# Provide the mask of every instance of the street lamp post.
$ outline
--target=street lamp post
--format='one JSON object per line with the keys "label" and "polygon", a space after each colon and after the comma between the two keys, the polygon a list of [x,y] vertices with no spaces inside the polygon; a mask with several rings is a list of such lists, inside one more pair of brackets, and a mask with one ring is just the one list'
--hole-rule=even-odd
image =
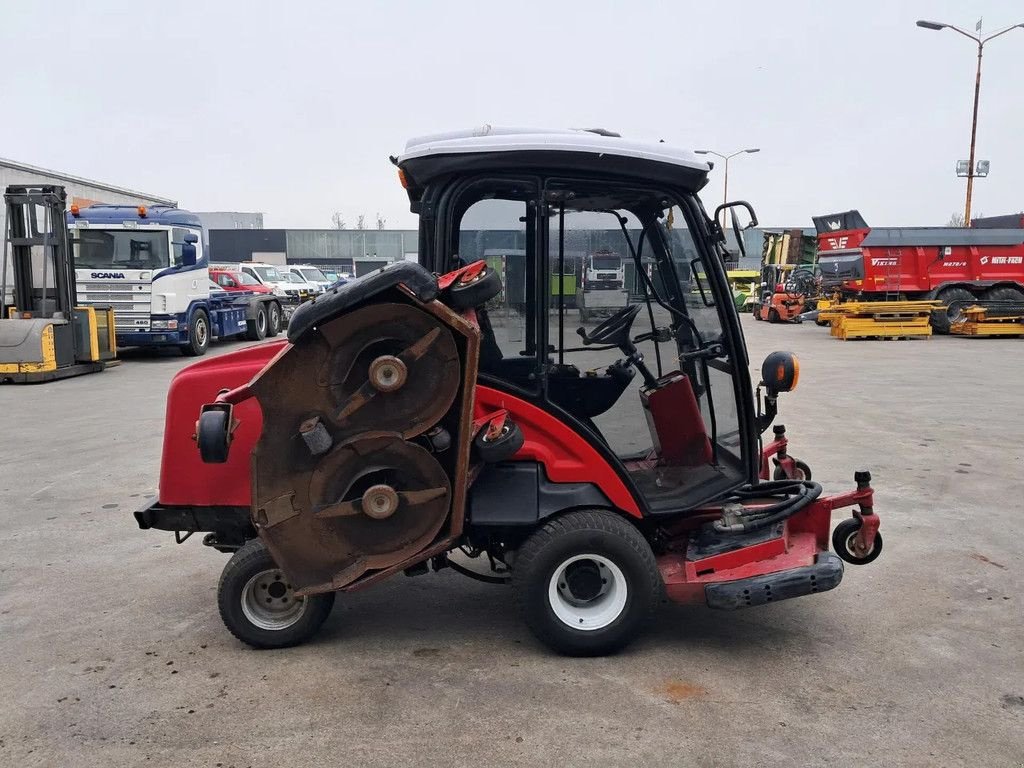
{"label": "street lamp post", "polygon": [[[730,154],[722,154],[718,152],[710,150],[695,150],[695,154],[706,155],[713,155],[724,160],[724,177],[723,204],[728,203],[728,182],[729,160],[738,155],[748,153],[756,153],[761,150],[758,148],[749,148],[734,152]],[[721,227],[724,229],[725,225],[725,216],[723,211]]]}
{"label": "street lamp post", "polygon": [[[976,175],[975,164],[976,134],[979,103],[982,60],[984,44],[1016,28],[1024,28],[1024,24],[1016,24],[983,38],[979,35],[973,35],[953,25],[923,20],[918,20],[917,26],[929,30],[940,31],[947,28],[966,36],[977,44],[977,63],[972,120],[970,146],[967,174],[967,186],[965,206],[964,223],[966,227],[971,227],[971,207],[973,188],[973,182]],[[980,21],[978,30],[980,34]]]}

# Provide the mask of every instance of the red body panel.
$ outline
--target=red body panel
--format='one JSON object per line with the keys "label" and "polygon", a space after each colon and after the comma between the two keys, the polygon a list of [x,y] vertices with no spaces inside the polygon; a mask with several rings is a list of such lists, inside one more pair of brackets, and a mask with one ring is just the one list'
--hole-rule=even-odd
{"label": "red body panel", "polygon": [[235,406],[234,417],[239,421],[227,462],[222,464],[206,464],[202,462],[193,436],[201,405],[214,402],[220,389],[237,387],[245,384],[287,344],[286,340],[258,344],[241,350],[200,361],[180,371],[171,382],[168,394],[159,488],[160,504],[171,506],[249,506],[251,497],[250,480],[250,454],[262,430],[262,414],[255,398],[251,398]]}
{"label": "red body panel", "polygon": [[479,384],[476,388],[475,417],[501,409],[507,410],[513,422],[518,425],[524,436],[524,445],[516,455],[517,459],[533,459],[543,464],[548,478],[554,482],[593,482],[617,508],[637,518],[642,516],[636,500],[618,475],[599,453],[584,438],[554,416],[519,398]]}
{"label": "red body panel", "polygon": [[[201,405],[215,401],[218,391],[242,386],[251,380],[288,342],[276,340],[198,362],[180,371],[173,379],[168,393],[164,440],[159,487],[159,502],[169,506],[250,506],[250,455],[262,429],[262,415],[255,398],[246,399],[235,406],[234,417],[240,423],[234,433],[228,461],[222,464],[204,464],[192,436]],[[517,457],[536,460],[544,464],[548,478],[554,482],[593,482],[621,510],[637,517],[642,516],[638,504],[620,478],[595,449],[569,427],[553,416],[521,399],[479,385],[476,389],[475,418],[487,412],[505,408],[524,434],[525,442]]]}
{"label": "red body panel", "polygon": [[833,252],[860,250],[863,260],[863,280],[845,280],[842,286],[845,291],[869,293],[925,293],[948,283],[987,283],[1012,282],[1024,286],[1024,242],[1014,245],[995,245],[991,244],[948,246],[948,252],[938,246],[866,246],[862,244],[870,229],[824,232],[818,235],[818,257],[827,257]]}

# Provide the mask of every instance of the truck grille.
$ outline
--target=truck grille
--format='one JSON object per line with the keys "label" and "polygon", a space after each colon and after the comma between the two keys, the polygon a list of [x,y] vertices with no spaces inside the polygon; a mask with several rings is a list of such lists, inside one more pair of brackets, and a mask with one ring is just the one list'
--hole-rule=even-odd
{"label": "truck grille", "polygon": [[113,308],[115,316],[115,327],[118,332],[145,331],[150,329],[151,303],[151,287],[149,282],[127,280],[115,282],[80,281],[78,283],[78,299],[80,304],[96,306],[109,306]]}

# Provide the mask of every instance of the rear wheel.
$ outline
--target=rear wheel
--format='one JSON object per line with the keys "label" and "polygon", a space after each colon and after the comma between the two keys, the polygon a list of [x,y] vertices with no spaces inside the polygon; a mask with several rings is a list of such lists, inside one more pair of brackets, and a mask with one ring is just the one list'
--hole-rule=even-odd
{"label": "rear wheel", "polygon": [[256,341],[262,340],[267,337],[268,325],[267,311],[263,304],[257,306],[254,318],[247,320],[247,331],[246,335],[249,340]]}
{"label": "rear wheel", "polygon": [[282,319],[281,306],[275,301],[266,303],[268,321],[267,332],[267,337],[274,337],[278,335],[282,329]]}
{"label": "rear wheel", "polygon": [[210,341],[210,328],[208,316],[204,310],[199,309],[193,313],[188,331],[188,342],[181,347],[184,356],[203,356],[208,349]]}
{"label": "rear wheel", "polygon": [[636,527],[612,512],[595,510],[570,512],[547,523],[528,538],[519,550],[513,566],[512,579],[520,609],[528,626],[539,640],[557,652],[575,656],[588,656],[612,653],[622,648],[636,636],[650,618],[660,598],[662,582],[651,547]]}
{"label": "rear wheel", "polygon": [[778,312],[775,308],[768,309],[768,322],[772,323],[776,323],[780,322],[780,316]]}
{"label": "rear wheel", "polygon": [[1002,286],[988,289],[985,293],[984,297],[986,301],[1002,302],[1015,304],[1024,309],[1024,291],[1008,286]]}
{"label": "rear wheel", "polygon": [[232,557],[223,570],[218,587],[218,605],[222,619],[230,632],[242,642],[259,649],[290,647],[305,642],[317,632],[329,614],[334,603],[335,593],[303,597],[296,596],[287,576],[278,568],[261,540],[253,539],[240,548]]}
{"label": "rear wheel", "polygon": [[948,334],[951,325],[959,321],[963,314],[963,309],[971,304],[975,299],[974,295],[963,287],[953,287],[942,290],[936,295],[937,299],[945,304],[946,308],[933,311],[931,317],[931,324],[935,332],[941,334]]}

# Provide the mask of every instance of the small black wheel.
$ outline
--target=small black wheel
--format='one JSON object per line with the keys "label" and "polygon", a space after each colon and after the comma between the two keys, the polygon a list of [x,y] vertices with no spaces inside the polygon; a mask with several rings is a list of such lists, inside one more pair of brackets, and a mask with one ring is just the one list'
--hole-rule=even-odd
{"label": "small black wheel", "polygon": [[458,280],[449,287],[441,300],[457,312],[481,306],[501,293],[502,285],[500,277],[497,272],[486,265],[471,282],[462,284]]}
{"label": "small black wheel", "polygon": [[267,337],[276,337],[282,329],[282,314],[280,305],[275,301],[267,303],[267,316],[268,320],[267,331]]}
{"label": "small black wheel", "polygon": [[187,356],[203,356],[210,345],[210,327],[208,315],[203,309],[197,309],[193,314],[189,326],[187,343],[181,346],[183,354]]}
{"label": "small black wheel", "polygon": [[246,336],[248,340],[255,341],[259,341],[266,338],[268,329],[268,319],[266,309],[263,304],[257,305],[254,318],[247,320],[247,329]]}
{"label": "small black wheel", "polygon": [[811,471],[808,465],[804,462],[800,460],[794,460],[795,476],[791,478],[787,477],[785,471],[781,465],[776,466],[773,475],[773,480],[784,480],[789,479],[805,481],[811,480]]}
{"label": "small black wheel", "polygon": [[876,531],[873,547],[866,553],[859,553],[854,550],[854,540],[861,526],[860,521],[855,518],[849,518],[839,523],[834,530],[832,536],[832,546],[838,556],[846,562],[857,565],[866,564],[875,560],[881,553],[883,546],[882,534]]}
{"label": "small black wheel", "polygon": [[204,463],[223,463],[227,461],[229,450],[229,434],[228,413],[224,410],[209,410],[201,412],[197,428],[197,441],[201,458]]}
{"label": "small black wheel", "polygon": [[487,439],[487,431],[485,427],[474,439],[474,447],[478,456],[483,462],[490,463],[505,461],[510,459],[522,448],[524,441],[524,435],[517,425],[507,419],[501,432],[495,439]]}
{"label": "small black wheel", "polygon": [[283,648],[303,643],[315,634],[329,615],[335,599],[335,592],[305,597],[297,597],[287,577],[278,567],[260,539],[253,539],[236,551],[224,568],[218,586],[218,604],[223,623],[236,638],[256,649]]}
{"label": "small black wheel", "polygon": [[776,323],[780,322],[780,316],[777,310],[773,308],[768,310],[768,322],[772,323]]}
{"label": "small black wheel", "polygon": [[637,528],[616,514],[605,510],[581,510],[567,513],[550,521],[531,535],[519,549],[512,566],[512,581],[517,602],[527,625],[539,640],[557,652],[574,656],[594,656],[616,652],[632,640],[651,618],[662,594],[662,580],[650,545]]}

